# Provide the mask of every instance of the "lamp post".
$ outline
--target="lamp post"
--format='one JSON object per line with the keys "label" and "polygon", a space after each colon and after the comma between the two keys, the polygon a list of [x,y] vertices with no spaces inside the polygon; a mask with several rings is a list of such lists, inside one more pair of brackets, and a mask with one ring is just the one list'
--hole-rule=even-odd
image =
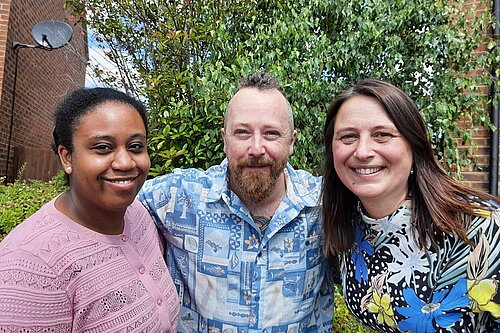
{"label": "lamp post", "polygon": [[64,22],[51,20],[40,22],[33,27],[32,31],[32,35],[37,44],[33,45],[29,44],[25,44],[14,41],[10,42],[10,47],[14,52],[15,56],[14,75],[11,108],[8,142],[6,160],[4,184],[7,184],[12,138],[14,117],[16,93],[17,76],[18,68],[18,60],[19,50],[22,48],[34,48],[49,51],[60,48],[68,44],[72,37],[73,31],[70,25]]}

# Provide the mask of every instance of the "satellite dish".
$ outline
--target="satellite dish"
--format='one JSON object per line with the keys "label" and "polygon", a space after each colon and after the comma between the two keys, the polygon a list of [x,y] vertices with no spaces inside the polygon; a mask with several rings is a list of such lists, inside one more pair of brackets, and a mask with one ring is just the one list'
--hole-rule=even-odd
{"label": "satellite dish", "polygon": [[60,48],[68,44],[71,39],[73,35],[73,30],[71,26],[65,22],[52,20],[45,21],[41,21],[32,28],[32,35],[38,44],[43,48],[51,50]]}

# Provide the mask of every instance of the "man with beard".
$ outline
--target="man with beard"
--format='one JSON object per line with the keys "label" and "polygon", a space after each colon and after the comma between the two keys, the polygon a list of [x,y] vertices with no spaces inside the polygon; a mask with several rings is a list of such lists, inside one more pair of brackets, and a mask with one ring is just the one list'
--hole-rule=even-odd
{"label": "man with beard", "polygon": [[277,80],[270,74],[260,71],[243,78],[226,111],[222,133],[226,158],[223,162],[204,171],[193,169],[176,169],[170,174],[148,181],[138,196],[152,214],[159,229],[166,238],[166,261],[179,293],[181,308],[178,332],[268,332],[330,332],[332,326],[333,304],[331,284],[326,283],[326,263],[322,253],[323,240],[318,205],[321,179],[303,170],[294,170],[288,161],[293,149],[297,133],[294,129],[292,110]]}

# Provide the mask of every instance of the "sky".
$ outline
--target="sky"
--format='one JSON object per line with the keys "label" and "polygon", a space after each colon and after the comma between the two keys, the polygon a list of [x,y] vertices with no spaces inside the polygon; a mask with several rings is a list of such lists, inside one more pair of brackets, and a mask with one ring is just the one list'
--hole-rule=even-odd
{"label": "sky", "polygon": [[103,86],[104,84],[98,80],[95,75],[93,70],[96,64],[103,70],[108,71],[116,71],[116,67],[108,58],[104,53],[104,50],[99,47],[96,41],[92,30],[90,28],[88,31],[88,38],[89,64],[87,67],[85,86],[90,87]]}

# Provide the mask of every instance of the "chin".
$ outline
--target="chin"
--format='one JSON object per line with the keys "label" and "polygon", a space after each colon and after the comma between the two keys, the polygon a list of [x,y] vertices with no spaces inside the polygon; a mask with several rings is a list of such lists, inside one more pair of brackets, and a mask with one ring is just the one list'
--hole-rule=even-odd
{"label": "chin", "polygon": [[377,199],[383,197],[383,195],[381,192],[377,191],[378,192],[370,191],[356,191],[358,192],[352,191],[360,200],[370,200]]}
{"label": "chin", "polygon": [[126,210],[134,200],[135,197],[131,197],[133,198],[121,198],[117,200],[110,201],[106,206],[111,210],[119,211],[120,210]]}

